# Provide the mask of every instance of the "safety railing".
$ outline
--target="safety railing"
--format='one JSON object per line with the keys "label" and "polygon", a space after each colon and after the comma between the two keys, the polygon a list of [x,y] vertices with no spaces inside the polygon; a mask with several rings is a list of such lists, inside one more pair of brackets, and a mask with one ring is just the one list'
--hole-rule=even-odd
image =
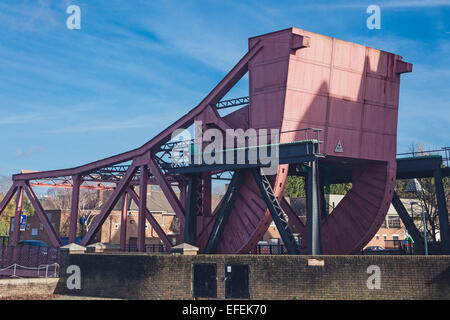
{"label": "safety railing", "polygon": [[20,245],[16,247],[12,246],[0,246],[0,268],[4,268],[14,264],[17,264],[26,267],[32,268],[36,268],[43,265],[51,265],[55,263],[59,263],[60,255],[59,248],[48,247],[40,246]]}
{"label": "safety railing", "polygon": [[9,278],[55,278],[59,276],[59,267],[60,267],[58,263],[54,263],[49,265],[41,265],[37,267],[29,267],[20,265],[20,264],[15,263],[7,267],[0,269],[0,277]]}
{"label": "safety railing", "polygon": [[429,156],[441,156],[442,158],[443,163],[448,167],[449,166],[450,158],[450,147],[443,147],[440,149],[421,151],[416,151],[403,153],[399,153],[397,154],[397,158],[411,158]]}
{"label": "safety railing", "polygon": [[[154,253],[165,253],[165,246],[161,244],[146,244],[145,247],[145,252]],[[127,245],[125,248],[125,250],[120,250],[123,252],[139,252],[137,245]]]}

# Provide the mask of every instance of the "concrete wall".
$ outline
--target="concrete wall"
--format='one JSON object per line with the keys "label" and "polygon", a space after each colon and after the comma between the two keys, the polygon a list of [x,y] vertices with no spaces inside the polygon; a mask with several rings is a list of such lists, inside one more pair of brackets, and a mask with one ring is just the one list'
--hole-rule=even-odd
{"label": "concrete wall", "polygon": [[[308,256],[292,256],[208,255],[189,256],[173,255],[127,254],[104,254],[76,254],[62,260],[60,276],[64,277],[67,265],[71,264],[78,265],[81,270],[81,289],[67,291],[61,282],[57,293],[67,293],[88,296],[97,296],[138,299],[192,299],[192,264],[197,263],[215,263],[217,267],[217,298],[225,298],[224,276],[226,264],[248,264],[250,269],[249,284],[251,299],[450,299],[450,256],[323,256],[315,258],[324,260],[325,266],[308,266]],[[367,281],[368,277],[367,268],[371,265],[378,265],[381,271],[381,289],[367,289]]]}
{"label": "concrete wall", "polygon": [[40,295],[52,295],[54,292],[59,282],[59,278],[34,278],[30,279],[0,279],[0,298],[29,295],[39,296]]}

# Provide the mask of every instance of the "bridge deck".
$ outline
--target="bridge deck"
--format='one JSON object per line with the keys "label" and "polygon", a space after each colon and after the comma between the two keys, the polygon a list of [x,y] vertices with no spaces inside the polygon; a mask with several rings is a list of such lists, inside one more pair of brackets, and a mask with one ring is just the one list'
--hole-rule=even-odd
{"label": "bridge deck", "polygon": [[[189,174],[202,172],[225,171],[257,167],[270,167],[272,159],[271,156],[275,149],[278,148],[278,155],[276,158],[279,164],[298,163],[312,161],[317,157],[321,156],[319,150],[319,140],[305,140],[286,143],[282,143],[236,148],[216,150],[217,160],[213,164],[205,162],[205,155],[210,155],[210,152],[202,152],[192,153],[190,161],[176,166],[166,166],[167,174]],[[241,151],[241,158],[238,156]],[[198,157],[198,161],[194,160]]]}

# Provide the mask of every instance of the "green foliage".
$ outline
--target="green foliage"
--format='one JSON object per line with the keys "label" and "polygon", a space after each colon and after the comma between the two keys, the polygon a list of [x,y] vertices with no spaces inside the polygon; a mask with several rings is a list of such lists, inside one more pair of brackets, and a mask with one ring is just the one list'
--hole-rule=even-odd
{"label": "green foliage", "polygon": [[284,195],[285,197],[294,198],[304,197],[306,196],[305,191],[305,182],[303,177],[299,176],[288,176],[286,182],[284,191]]}
{"label": "green foliage", "polygon": [[[286,182],[284,192],[284,196],[287,197],[293,198],[306,197],[305,186],[305,179],[301,176],[288,176]],[[352,187],[352,183],[346,183],[344,184],[334,184],[330,185],[330,194],[345,195]]]}
{"label": "green foliage", "polygon": [[[16,208],[15,198],[13,198],[6,207],[6,208],[0,217],[0,236],[7,236],[9,235],[10,225],[11,218],[15,216],[15,206]],[[31,216],[35,214],[35,212],[31,203],[28,198],[24,195],[22,206],[22,213]],[[4,196],[0,194],[0,201],[2,200]]]}
{"label": "green foliage", "polygon": [[330,194],[343,195],[345,195],[352,187],[352,183],[345,183],[341,184],[331,184],[330,187]]}

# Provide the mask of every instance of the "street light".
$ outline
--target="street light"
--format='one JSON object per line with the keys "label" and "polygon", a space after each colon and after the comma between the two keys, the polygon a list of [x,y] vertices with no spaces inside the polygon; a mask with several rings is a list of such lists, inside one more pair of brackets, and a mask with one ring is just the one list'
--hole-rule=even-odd
{"label": "street light", "polygon": [[[404,191],[407,192],[414,193],[418,196],[425,193],[421,185],[418,180],[414,178],[409,181]],[[424,247],[425,255],[428,255],[427,236],[426,222],[425,217],[424,207],[421,203],[421,209],[422,209],[421,213],[424,231],[423,230],[424,236]],[[413,205],[416,204],[420,204],[417,202],[410,202],[413,221],[414,221]]]}

